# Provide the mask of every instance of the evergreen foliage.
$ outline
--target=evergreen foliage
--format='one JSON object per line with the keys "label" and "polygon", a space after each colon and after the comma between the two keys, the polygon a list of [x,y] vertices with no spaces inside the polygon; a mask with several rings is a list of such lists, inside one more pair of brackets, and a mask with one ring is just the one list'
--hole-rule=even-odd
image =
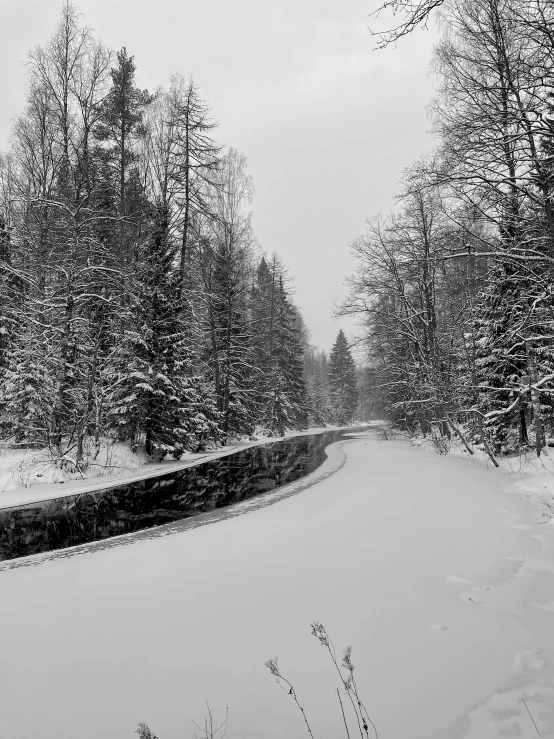
{"label": "evergreen foliage", "polygon": [[352,422],[358,403],[357,374],[355,364],[344,332],[340,329],[330,354],[329,363],[329,376],[330,396],[334,421],[341,426]]}
{"label": "evergreen foliage", "polygon": [[285,269],[275,254],[269,264],[263,257],[258,266],[252,295],[253,344],[257,355],[260,372],[259,394],[262,399],[262,423],[275,434],[280,435],[287,429],[307,428],[309,403],[304,373],[304,348],[301,337],[301,318],[285,287]]}

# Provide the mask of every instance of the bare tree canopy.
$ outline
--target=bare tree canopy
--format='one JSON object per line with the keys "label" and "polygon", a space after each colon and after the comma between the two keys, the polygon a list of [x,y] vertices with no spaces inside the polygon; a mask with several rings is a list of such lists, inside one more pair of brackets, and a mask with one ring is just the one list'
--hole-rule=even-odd
{"label": "bare tree canopy", "polygon": [[384,30],[378,30],[370,29],[372,34],[377,37],[377,48],[385,48],[411,33],[418,27],[426,27],[430,16],[433,11],[443,5],[444,0],[386,0],[369,16],[376,19],[385,13],[392,13],[394,19],[391,27]]}

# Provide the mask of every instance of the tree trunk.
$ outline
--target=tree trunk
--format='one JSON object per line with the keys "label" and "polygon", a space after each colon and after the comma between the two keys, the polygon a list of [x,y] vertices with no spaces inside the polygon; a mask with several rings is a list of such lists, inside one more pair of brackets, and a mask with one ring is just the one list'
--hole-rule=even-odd
{"label": "tree trunk", "polygon": [[540,398],[540,392],[535,386],[538,380],[536,370],[534,351],[530,341],[525,341],[527,365],[528,372],[530,379],[530,391],[534,417],[535,437],[535,445],[537,456],[540,457],[541,452],[545,445],[545,438],[544,427],[541,409]]}

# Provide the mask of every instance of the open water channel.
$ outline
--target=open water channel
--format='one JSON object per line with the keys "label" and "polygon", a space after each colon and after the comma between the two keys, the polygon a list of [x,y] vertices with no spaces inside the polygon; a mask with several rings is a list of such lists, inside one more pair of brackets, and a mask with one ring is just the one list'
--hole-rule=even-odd
{"label": "open water channel", "polygon": [[75,546],[143,530],[188,518],[257,496],[283,486],[307,475],[319,467],[325,459],[325,448],[355,429],[342,429],[272,441],[245,449],[229,455],[160,475],[94,491],[80,493],[0,511],[0,561]]}

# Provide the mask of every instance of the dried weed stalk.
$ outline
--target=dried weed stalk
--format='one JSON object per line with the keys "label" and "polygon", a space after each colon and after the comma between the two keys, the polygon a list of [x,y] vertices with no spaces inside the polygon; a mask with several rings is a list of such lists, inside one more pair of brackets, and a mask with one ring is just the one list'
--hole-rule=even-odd
{"label": "dried weed stalk", "polygon": [[[377,729],[358,693],[358,688],[354,674],[355,667],[352,661],[352,649],[349,645],[343,652],[341,664],[339,665],[333,643],[324,626],[318,622],[314,622],[311,626],[311,634],[316,637],[321,645],[326,648],[337,671],[342,685],[352,705],[361,739],[369,739],[369,725],[371,725],[376,739],[378,739]],[[299,703],[296,692],[293,686],[282,674],[278,665],[277,657],[264,663],[276,679],[278,684],[293,698],[301,711],[309,733],[313,739],[313,734],[305,713],[304,707]],[[336,689],[347,737],[350,739],[349,727],[339,689]],[[284,688],[281,682],[285,683],[288,689]]]}

